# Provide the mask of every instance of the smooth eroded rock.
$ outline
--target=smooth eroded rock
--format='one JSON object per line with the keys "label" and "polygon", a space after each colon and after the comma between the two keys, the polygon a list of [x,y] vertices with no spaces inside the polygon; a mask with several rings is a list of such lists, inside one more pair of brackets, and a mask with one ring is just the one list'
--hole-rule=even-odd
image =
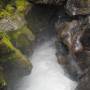
{"label": "smooth eroded rock", "polygon": [[67,3],[66,7],[68,11],[69,14],[72,15],[83,15],[90,14],[90,0],[68,0]]}
{"label": "smooth eroded rock", "polygon": [[58,49],[57,47],[58,53],[57,51],[58,62],[64,66],[66,71],[68,71],[66,72],[70,74],[69,75],[75,79],[79,80],[83,75],[85,71],[89,66],[90,65],[89,62],[90,57],[88,53],[90,51],[89,42],[90,33],[89,31],[90,27],[89,29],[90,24],[88,19],[86,18],[82,18],[78,20],[77,19],[66,21],[60,22],[60,25],[59,23],[57,27],[56,25],[57,31],[56,29],[57,33],[58,41],[59,44],[57,45]]}

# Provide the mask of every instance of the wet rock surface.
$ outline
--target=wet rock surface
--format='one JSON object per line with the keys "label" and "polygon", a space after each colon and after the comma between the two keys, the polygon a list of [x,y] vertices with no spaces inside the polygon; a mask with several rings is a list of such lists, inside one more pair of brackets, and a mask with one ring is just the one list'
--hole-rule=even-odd
{"label": "wet rock surface", "polygon": [[[1,33],[0,32],[1,38],[2,36],[0,43],[0,66],[2,69],[2,70],[0,69],[0,86],[1,90],[4,90],[3,88],[6,88],[5,90],[7,90],[7,87],[9,87],[9,88],[8,90],[9,90],[13,89],[13,85],[15,84],[15,81],[17,81],[22,77],[26,75],[30,74],[32,67],[32,65],[29,61],[21,52],[21,51],[14,47],[10,40],[9,39],[6,35],[7,34]],[[11,87],[12,85],[12,89]]]}
{"label": "wet rock surface", "polygon": [[66,6],[67,10],[68,8],[69,14],[74,15],[83,15],[90,14],[90,1],[88,0],[68,0]]}
{"label": "wet rock surface", "polygon": [[90,1],[88,0],[28,0],[29,2],[37,4],[41,4],[52,5],[61,6],[61,5],[65,7],[66,9],[66,11],[68,14],[73,16],[74,15],[83,15],[90,14]]}
{"label": "wet rock surface", "polygon": [[65,0],[64,0],[28,0],[29,2],[33,2],[37,4],[43,4],[56,5],[62,5],[64,1],[65,3]]}
{"label": "wet rock surface", "polygon": [[80,16],[75,17],[77,18],[71,19],[70,20],[70,16],[67,21],[67,19],[63,21],[61,17],[58,22],[55,25],[56,28],[58,41],[56,42],[59,44],[56,44],[57,50],[57,54],[58,62],[63,66],[65,70],[73,80],[78,81],[79,84],[78,85],[76,90],[88,90],[90,89],[89,84],[90,86],[89,77],[90,79],[89,74],[90,70],[89,72],[90,61],[88,60],[90,60],[90,56],[89,49],[90,49],[89,45],[90,39],[89,41],[90,36],[89,27],[90,25],[88,16],[84,17]]}

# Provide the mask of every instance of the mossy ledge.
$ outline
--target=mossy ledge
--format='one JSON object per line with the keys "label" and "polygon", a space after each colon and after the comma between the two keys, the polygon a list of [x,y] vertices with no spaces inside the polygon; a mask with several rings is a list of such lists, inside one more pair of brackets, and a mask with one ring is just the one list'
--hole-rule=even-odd
{"label": "mossy ledge", "polygon": [[[32,63],[31,65],[30,60],[29,60],[25,57],[26,56],[22,54],[20,50],[13,46],[13,45],[9,39],[8,35],[4,34],[6,33],[0,32],[0,67],[4,70],[2,71],[4,72],[0,71],[0,80],[1,84],[0,82],[0,87],[5,87],[6,89],[6,85],[8,81],[9,83],[9,79],[7,78],[11,77],[9,76],[13,74],[15,77],[16,78],[21,77],[27,75],[31,72],[32,67]],[[4,79],[3,74],[6,74],[4,75],[5,77]]]}

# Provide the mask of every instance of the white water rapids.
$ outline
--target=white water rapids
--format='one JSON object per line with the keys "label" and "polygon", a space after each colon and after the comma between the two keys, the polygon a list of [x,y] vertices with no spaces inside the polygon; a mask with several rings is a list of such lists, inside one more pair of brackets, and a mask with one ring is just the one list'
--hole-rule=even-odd
{"label": "white water rapids", "polygon": [[77,85],[77,83],[71,80],[65,75],[64,71],[60,65],[58,64],[57,59],[55,54],[56,52],[56,50],[53,43],[54,43],[53,39],[52,41],[49,41],[42,44],[35,49],[31,59],[32,65],[33,63],[33,68],[31,73],[30,76],[26,76],[21,82],[21,84],[20,84],[18,89],[16,90],[75,90],[75,88]]}

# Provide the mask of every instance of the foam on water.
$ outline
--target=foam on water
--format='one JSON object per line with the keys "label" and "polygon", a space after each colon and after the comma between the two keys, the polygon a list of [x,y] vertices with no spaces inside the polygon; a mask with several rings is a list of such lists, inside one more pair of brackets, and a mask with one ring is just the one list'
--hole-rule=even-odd
{"label": "foam on water", "polygon": [[60,65],[58,64],[57,59],[55,54],[56,52],[55,46],[54,48],[53,43],[55,41],[49,41],[47,42],[46,42],[39,46],[35,49],[33,54],[32,57],[31,61],[33,65],[33,69],[32,70],[31,75],[28,76],[24,78],[21,82],[21,84],[20,84],[18,89],[16,90],[75,90],[75,88],[77,85],[77,83],[71,80],[65,75],[64,71]]}

